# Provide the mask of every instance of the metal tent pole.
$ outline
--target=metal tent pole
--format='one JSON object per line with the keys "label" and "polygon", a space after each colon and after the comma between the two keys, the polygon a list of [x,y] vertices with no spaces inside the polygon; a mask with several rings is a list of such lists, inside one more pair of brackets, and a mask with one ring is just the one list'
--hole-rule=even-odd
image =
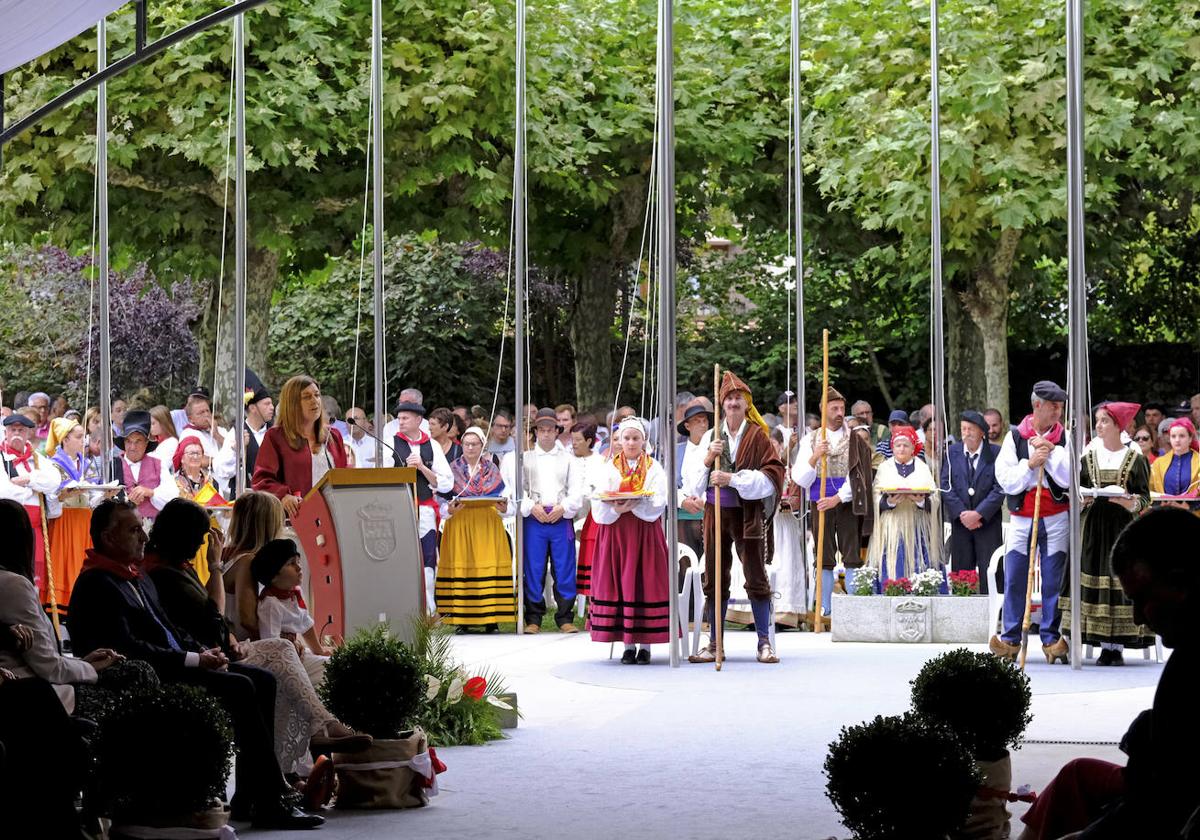
{"label": "metal tent pole", "polygon": [[513,421],[515,439],[514,452],[515,513],[516,523],[514,530],[514,557],[516,574],[517,634],[524,634],[523,525],[521,510],[524,493],[523,453],[525,438],[525,402],[526,328],[525,321],[527,254],[525,156],[525,92],[526,0],[516,0],[516,54],[515,135],[513,160],[514,246],[515,270],[515,395]]}
{"label": "metal tent pole", "polygon": [[931,167],[930,184],[931,206],[931,361],[932,370],[931,381],[933,416],[932,428],[937,439],[937,445],[929,448],[929,464],[935,485],[940,481],[941,458],[949,430],[946,425],[944,332],[940,171],[940,121],[938,24],[939,18],[938,0],[930,0],[930,37]]}
{"label": "metal tent pole", "polygon": [[[377,438],[382,434],[385,425],[386,401],[384,314],[383,256],[384,252],[383,115],[382,0],[372,0],[372,38],[371,93],[373,105],[372,138],[373,252],[372,258],[374,307],[373,311],[374,347],[374,427]],[[384,464],[383,442],[377,439],[375,445],[377,466]]]}
{"label": "metal tent pole", "polygon": [[[98,395],[103,445],[101,457],[101,477],[104,484],[112,480],[111,454],[113,447],[111,416],[111,388],[109,266],[107,145],[107,82],[101,82],[98,87],[96,116],[97,148],[96,154],[98,219],[96,265],[99,282],[98,306],[99,318],[99,378]],[[106,22],[102,19],[97,26],[97,70],[102,70],[107,66],[106,43]]]}
{"label": "metal tent pole", "polygon": [[1071,457],[1070,508],[1069,512],[1070,532],[1069,554],[1071,598],[1074,618],[1070,633],[1071,662],[1074,670],[1082,667],[1080,607],[1081,603],[1081,540],[1078,469],[1088,413],[1085,367],[1087,354],[1086,327],[1083,125],[1083,0],[1066,0],[1067,80],[1067,154],[1069,318],[1069,438]]}
{"label": "metal tent pole", "polygon": [[[667,477],[667,502],[663,518],[668,549],[668,579],[673,592],[678,580],[678,549],[675,427],[673,422],[676,381],[676,322],[675,197],[673,73],[673,0],[660,0],[659,25],[658,121],[659,127],[657,157],[658,226],[657,233],[659,296],[659,410],[662,420],[660,434],[662,463]],[[679,613],[678,597],[669,598],[669,625],[671,629],[669,652],[671,668],[680,666],[680,641],[674,635]]]}
{"label": "metal tent pole", "polygon": [[[244,423],[243,418],[246,404],[244,398],[246,375],[246,307],[247,201],[245,147],[245,36],[244,15],[238,14],[234,20],[235,133],[235,258],[234,389],[235,424],[228,433],[234,435],[236,495],[240,496],[246,491]],[[215,416],[212,420],[215,428],[220,422]]]}
{"label": "metal tent pole", "polygon": [[[797,426],[795,431],[797,450],[806,426],[806,387],[804,339],[804,296],[803,289],[804,267],[803,230],[803,172],[801,91],[800,10],[799,0],[792,0],[790,34],[792,106],[791,116],[793,141],[791,169],[795,180],[792,213],[793,218],[795,305],[795,330],[796,400]],[[808,569],[807,522],[807,502],[802,491],[804,514],[801,519],[800,551],[802,568]],[[792,463],[787,458],[787,467],[790,473]],[[813,581],[807,581],[806,590],[813,585]],[[815,574],[821,572],[814,567]]]}

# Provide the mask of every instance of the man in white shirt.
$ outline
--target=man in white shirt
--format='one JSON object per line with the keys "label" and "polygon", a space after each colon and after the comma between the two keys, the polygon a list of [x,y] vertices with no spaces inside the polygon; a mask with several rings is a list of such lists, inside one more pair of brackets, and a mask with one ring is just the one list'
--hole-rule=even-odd
{"label": "man in white shirt", "polygon": [[[257,457],[259,447],[272,423],[275,411],[273,400],[260,381],[247,389],[243,435],[245,450],[246,487],[249,489]],[[228,483],[229,499],[236,495],[235,469],[236,456],[235,447],[236,439],[233,434],[227,434],[213,463],[212,473],[215,478]]]}
{"label": "man in white shirt", "polygon": [[189,397],[185,406],[187,422],[179,434],[180,440],[192,435],[200,440],[204,451],[206,468],[211,468],[220,451],[226,436],[225,430],[221,429],[213,417],[210,398],[201,394],[194,394]]}
{"label": "man in white shirt", "polygon": [[178,485],[162,462],[149,454],[158,444],[149,441],[151,417],[148,411],[132,410],[127,413],[123,429],[124,434],[115,438],[115,445],[123,452],[120,456],[113,459],[112,477],[124,486],[127,500],[136,507],[139,516],[144,520],[154,520],[167,502],[179,495]]}
{"label": "man in white shirt", "polygon": [[[423,395],[420,390],[413,388],[406,388],[401,391],[398,400],[398,404],[408,403],[423,407]],[[384,441],[389,441],[399,432],[400,422],[398,417],[385,424],[383,432],[381,436]],[[424,408],[420,420],[419,429],[424,434],[428,435],[430,431],[428,423],[424,416]]]}
{"label": "man in white shirt", "polygon": [[[363,409],[358,407],[353,407],[346,412],[346,421],[350,431],[349,435],[345,440],[354,456],[354,468],[374,468],[376,464],[377,441],[367,433],[373,432],[373,428]],[[385,448],[385,462],[391,454]]]}
{"label": "man in white shirt", "polygon": [[416,489],[418,508],[418,533],[422,547],[427,604],[431,614],[435,612],[434,585],[436,575],[438,526],[440,510],[436,494],[452,492],[454,484],[453,475],[441,447],[433,442],[429,434],[421,430],[421,423],[425,413],[424,407],[418,403],[402,402],[397,406],[397,431],[393,438],[393,465],[397,467],[411,467],[417,470]]}
{"label": "man in white shirt", "polygon": [[[826,397],[826,428],[812,431],[801,440],[792,469],[792,480],[806,492],[816,511],[825,511],[824,545],[816,547],[822,570],[822,612],[829,613],[834,573],[838,553],[846,570],[846,586],[851,587],[855,570],[863,565],[861,551],[874,526],[874,501],[871,470],[872,452],[869,442],[849,429],[845,421],[846,399],[830,385]],[[827,458],[826,482],[822,493],[820,471],[822,457]],[[814,512],[812,529],[817,530],[817,514]]]}
{"label": "man in white shirt", "polygon": [[13,500],[25,508],[35,533],[35,586],[45,580],[45,540],[42,526],[43,518],[42,512],[43,494],[54,494],[62,481],[62,476],[50,461],[38,455],[29,441],[36,431],[36,422],[18,411],[3,419],[5,440],[2,452],[3,468],[0,472],[0,498]]}
{"label": "man in white shirt", "polygon": [[[573,621],[576,593],[576,551],[573,522],[582,504],[583,469],[571,450],[562,446],[557,439],[561,432],[554,409],[539,410],[534,420],[536,445],[523,453],[522,465],[524,493],[521,504],[524,554],[524,609],[525,633],[538,633],[546,610],[544,592],[545,574],[548,555],[557,605],[555,620],[562,633],[579,632]],[[501,464],[505,495],[512,500],[516,498],[515,451],[505,455]]]}
{"label": "man in white shirt", "polygon": [[1035,507],[1039,517],[1038,552],[1040,557],[1042,605],[1038,625],[1044,654],[1051,663],[1058,661],[1069,662],[1069,646],[1059,632],[1061,616],[1058,601],[1067,564],[1070,501],[1068,495],[1072,471],[1078,467],[1072,463],[1067,434],[1060,422],[1067,396],[1064,390],[1049,380],[1035,383],[1031,399],[1032,412],[1003,440],[995,467],[996,479],[1007,497],[1007,506],[1011,514],[1004,561],[1005,585],[1001,634],[990,639],[989,648],[997,656],[1014,661],[1020,649],[1027,589],[1031,532]]}

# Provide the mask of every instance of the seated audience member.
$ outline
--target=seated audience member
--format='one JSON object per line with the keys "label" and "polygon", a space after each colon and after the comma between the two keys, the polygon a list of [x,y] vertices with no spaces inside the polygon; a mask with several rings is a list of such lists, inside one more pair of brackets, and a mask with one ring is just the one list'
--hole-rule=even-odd
{"label": "seated audience member", "polygon": [[[255,581],[262,586],[258,606],[258,628],[261,639],[284,638],[294,643],[313,685],[318,685],[323,677],[325,664],[332,653],[331,649],[321,644],[314,621],[308,611],[300,591],[302,572],[300,555],[295,542],[289,539],[275,539],[262,546],[251,563],[251,571]],[[307,650],[301,650],[301,638]]]}
{"label": "seated audience member", "polygon": [[168,504],[152,529],[146,551],[146,565],[168,619],[204,647],[220,648],[231,661],[266,669],[276,678],[277,690],[274,714],[275,754],[285,772],[296,770],[311,744],[318,752],[350,752],[370,745],[370,736],[356,734],[333,717],[317,697],[294,642],[279,638],[242,642],[234,638],[211,592],[224,592],[219,563],[220,546],[210,543],[209,553],[213,575],[208,588],[201,584],[190,562],[199,549],[210,526],[206,513],[193,503],[177,499]]}
{"label": "seated audience member", "polygon": [[270,727],[275,705],[275,680],[266,670],[231,662],[218,646],[204,648],[170,621],[160,603],[154,582],[141,571],[146,536],[136,511],[129,503],[107,499],[94,510],[90,532],[95,548],[90,550],[74,589],[69,627],[75,651],[84,655],[101,648],[110,648],[127,657],[147,661],[163,681],[197,686],[209,691],[231,717],[237,750],[236,789],[231,805],[235,819],[252,818],[256,827],[288,829],[314,828],[323,823],[323,818],[306,813],[294,805],[274,754]]}
{"label": "seated audience member", "polygon": [[229,525],[228,538],[223,546],[221,568],[226,594],[225,618],[238,639],[258,639],[258,588],[252,575],[251,566],[253,558],[266,543],[281,536],[284,528],[284,515],[282,503],[273,495],[259,491],[248,491],[235,501]]}
{"label": "seated audience member", "polygon": [[1194,682],[1200,633],[1193,618],[1200,603],[1200,569],[1186,547],[1200,545],[1200,520],[1183,510],[1162,507],[1134,520],[1119,536],[1112,553],[1112,567],[1134,607],[1134,622],[1147,625],[1162,638],[1163,644],[1174,649],[1162,671],[1152,707],[1135,718],[1120,745],[1129,758],[1124,768],[1098,759],[1077,759],[1065,765],[1024,817],[1024,840],[1039,838],[1178,838],[1200,808],[1200,775],[1195,758],[1200,748],[1200,720],[1196,716]]}

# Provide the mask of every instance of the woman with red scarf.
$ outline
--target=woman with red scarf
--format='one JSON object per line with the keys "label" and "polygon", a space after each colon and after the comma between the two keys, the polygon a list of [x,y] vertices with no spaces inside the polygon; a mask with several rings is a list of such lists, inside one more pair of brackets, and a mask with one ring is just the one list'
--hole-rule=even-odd
{"label": "woman with red scarf", "polygon": [[[623,642],[622,664],[650,664],[650,645],[670,641],[669,604],[673,588],[669,579],[667,547],[661,519],[666,505],[667,488],[665,471],[646,451],[646,428],[643,421],[632,416],[621,422],[614,436],[613,455],[597,484],[598,495],[591,512],[598,525],[592,569],[592,598],[590,614],[590,631],[593,642]],[[625,498],[613,499],[609,494],[620,494]]]}
{"label": "woman with red scarf", "polygon": [[917,456],[924,450],[915,428],[906,425],[893,428],[891,438],[892,457],[881,462],[875,478],[878,518],[870,541],[867,563],[878,572],[877,590],[881,592],[885,581],[913,577],[927,569],[941,569],[941,534],[934,532],[931,499],[935,485],[929,469]]}
{"label": "woman with red scarf", "polygon": [[18,411],[3,419],[4,445],[0,453],[3,463],[0,473],[0,498],[12,499],[25,509],[35,533],[35,551],[34,582],[44,593],[45,585],[45,544],[46,534],[43,530],[43,496],[56,493],[61,481],[60,474],[50,460],[38,456],[28,438],[35,432],[36,422]]}

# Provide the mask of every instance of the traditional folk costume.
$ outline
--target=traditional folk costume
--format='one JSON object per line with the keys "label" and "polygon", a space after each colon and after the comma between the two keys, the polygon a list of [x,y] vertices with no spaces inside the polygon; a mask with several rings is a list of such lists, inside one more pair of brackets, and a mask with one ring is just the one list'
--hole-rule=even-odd
{"label": "traditional folk costume", "polygon": [[[791,471],[792,479],[807,492],[808,498],[814,505],[812,516],[816,520],[815,504],[819,498],[837,496],[841,503],[825,512],[824,546],[817,546],[822,578],[822,612],[828,614],[830,607],[834,572],[839,554],[846,571],[846,587],[852,584],[855,570],[863,566],[861,548],[870,538],[874,529],[875,509],[872,488],[872,452],[868,442],[844,424],[840,429],[818,429],[808,433],[801,441]],[[826,438],[829,446],[824,494],[820,492],[820,459],[810,465],[816,440]],[[829,386],[826,402],[840,401],[844,403],[846,399],[835,389]]]}
{"label": "traditional folk costume", "polygon": [[[231,430],[224,438],[222,446],[212,465],[213,476],[225,483],[228,498],[233,498],[236,493],[236,433]],[[244,455],[245,487],[250,488],[259,450],[269,427],[265,421],[257,430],[252,428],[249,422],[243,418],[243,429],[247,435]],[[254,385],[247,384],[245,399],[246,406],[268,399],[270,395],[256,376]]]}
{"label": "traditional folk costume", "polygon": [[[46,446],[50,461],[59,472],[60,478],[55,507],[60,511],[58,516],[48,522],[55,600],[61,617],[67,615],[72,587],[82,567],[86,552],[93,545],[90,537],[91,505],[94,500],[88,492],[68,489],[68,485],[78,486],[90,483],[85,475],[86,463],[82,453],[71,457],[61,446],[63,440],[79,423],[74,420],[58,418],[52,421]],[[49,593],[42,586],[43,603],[50,603]]]}
{"label": "traditional folk costume", "polygon": [[[680,504],[688,494],[684,491],[683,467],[684,463],[696,457],[703,457],[703,452],[695,452],[701,448],[699,443],[692,443],[687,426],[688,421],[699,415],[707,416],[709,429],[713,423],[713,414],[701,404],[693,404],[687,408],[682,420],[677,426],[677,430],[684,438],[676,443],[676,483],[678,500]],[[679,542],[688,546],[698,559],[704,554],[703,529],[703,511],[692,513],[680,506],[677,510],[678,536]],[[680,567],[680,575],[686,570]]]}
{"label": "traditional folk costume", "polygon": [[[500,622],[515,621],[516,604],[512,572],[511,550],[499,511],[492,506],[465,506],[445,518],[436,583],[436,604],[444,623],[461,627],[494,627]],[[500,471],[482,451],[478,462],[473,468],[464,455],[449,465],[454,478],[453,493],[454,497],[484,497],[503,498],[504,484]],[[484,445],[487,436],[477,427],[470,427],[462,436],[475,435]],[[512,516],[513,508],[510,502],[507,514]]]}
{"label": "traditional folk costume", "polygon": [[592,576],[598,528],[597,522],[593,515],[593,507],[592,500],[601,489],[607,477],[605,473],[609,464],[608,459],[598,453],[594,452],[585,458],[577,458],[576,465],[581,471],[581,506],[576,516],[576,521],[582,518],[583,522],[579,535],[577,556],[576,593],[578,597],[590,598],[592,594]]}
{"label": "traditional folk costume", "polygon": [[[60,474],[49,459],[39,456],[29,443],[17,447],[11,440],[6,440],[2,451],[3,463],[3,475],[0,479],[0,498],[11,499],[24,507],[30,519],[35,534],[35,583],[41,592],[45,592],[45,542],[47,534],[43,529],[43,497],[55,494],[62,481]],[[33,430],[36,425],[23,415],[14,413],[5,418],[3,424],[6,429],[16,423]],[[27,477],[29,481],[23,486],[12,483],[12,479]]]}
{"label": "traditional folk costume", "polygon": [[[576,552],[573,521],[582,504],[583,471],[572,452],[556,441],[549,451],[536,444],[522,453],[524,495],[521,504],[524,556],[524,620],[527,628],[539,627],[546,611],[544,595],[545,573],[549,555],[556,604],[555,623],[566,632],[574,632],[573,615],[576,596]],[[515,451],[504,456],[501,466],[506,496],[512,499],[516,494]],[[563,515],[556,523],[542,523],[532,516],[534,505],[540,505],[546,513],[561,504]],[[542,409],[535,420],[558,420],[553,410]]]}
{"label": "traditional folk costume", "polygon": [[893,456],[881,462],[876,475],[875,490],[879,515],[870,540],[867,564],[878,572],[877,592],[882,593],[885,581],[906,578],[911,580],[914,576],[929,569],[941,569],[941,532],[934,530],[930,495],[917,499],[907,496],[894,505],[888,498],[894,492],[904,493],[898,488],[933,491],[935,487],[932,475],[927,465],[916,457],[922,449],[914,428],[905,426],[893,429],[892,438],[905,437],[912,441],[914,452],[912,460],[902,464]]}
{"label": "traditional folk costume", "polygon": [[[150,438],[149,429],[150,419],[147,411],[129,411],[124,427],[124,435],[115,439],[115,444],[123,453],[112,460],[112,477],[125,488],[127,493],[137,486],[151,491],[152,495],[137,506],[138,515],[145,521],[153,522],[166,503],[179,495],[179,486],[166,468],[172,461],[165,460],[157,443]],[[131,461],[125,451],[125,439],[134,432],[142,432],[147,438],[146,452],[138,462]],[[174,456],[174,448],[170,454]]]}
{"label": "traditional folk costume", "polygon": [[[1119,534],[1140,512],[1149,506],[1149,464],[1140,451],[1123,446],[1115,451],[1109,451],[1097,437],[1081,458],[1080,487],[1091,488],[1119,486],[1135,499],[1135,508],[1132,512],[1106,498],[1096,498],[1082,511],[1081,604],[1080,609],[1082,637],[1084,645],[1097,645],[1114,652],[1126,647],[1142,648],[1154,644],[1154,634],[1133,621],[1133,607],[1111,567],[1110,554]],[[1131,403],[1105,403],[1100,407],[1112,416],[1119,428],[1124,428],[1141,407]],[[1069,633],[1074,612],[1069,588],[1065,588],[1060,600],[1063,635]],[[1104,665],[1117,658],[1113,653],[1102,653]]]}
{"label": "traditional folk costume", "polygon": [[[1173,421],[1168,428],[1180,427],[1186,429],[1191,436],[1190,450],[1181,456],[1177,455],[1170,449],[1151,464],[1149,485],[1152,492],[1168,495],[1200,497],[1200,446],[1194,426],[1188,418],[1180,418]],[[1194,503],[1188,503],[1193,512],[1200,516],[1200,500]]]}
{"label": "traditional folk costume", "polygon": [[[184,435],[173,457],[174,477],[178,497],[190,500],[203,507],[224,505],[228,504],[219,492],[216,480],[202,467],[198,479],[192,479],[182,467],[183,454],[189,446],[202,443],[198,438],[189,433]],[[209,574],[207,556],[209,537],[206,533],[204,540],[193,561],[193,567],[201,583],[207,585]],[[213,525],[217,523],[209,518]]]}
{"label": "traditional folk costume", "polygon": [[[704,463],[714,430],[709,431],[684,467],[684,488],[688,494],[705,498],[704,527],[705,540],[704,619],[713,626],[716,598],[719,593],[722,615],[727,610],[731,583],[732,550],[735,546],[741,562],[758,638],[759,661],[779,662],[769,643],[771,587],[766,576],[767,530],[776,509],[784,483],[785,468],[768,437],[766,427],[754,406],[749,387],[730,371],[726,371],[719,393],[720,403],[736,392],[744,393],[747,404],[747,415],[737,429],[730,429],[727,417],[722,423],[720,434],[725,446],[719,461],[711,468]],[[721,544],[722,592],[715,593],[715,555],[717,538]],[[709,486],[711,471],[718,470],[732,474],[729,485],[723,488]],[[713,662],[716,655],[716,642],[712,642],[691,661]],[[721,508],[721,534],[715,532],[715,507]]]}
{"label": "traditional folk costume", "polygon": [[[397,428],[393,440],[393,462],[395,467],[406,467],[408,459],[413,452],[418,453],[422,464],[433,471],[438,479],[433,486],[424,473],[418,470],[415,483],[418,509],[418,534],[422,552],[428,611],[432,614],[436,611],[435,596],[435,582],[438,554],[438,529],[440,522],[440,504],[435,494],[451,492],[454,485],[454,479],[442,448],[430,436],[427,431],[419,431],[416,437],[411,438]],[[399,403],[398,411],[424,416],[425,408],[417,403]]]}
{"label": "traditional folk costume", "polygon": [[[1069,534],[1069,505],[1068,492],[1072,466],[1065,429],[1058,422],[1048,429],[1036,431],[1032,414],[1026,416],[1015,430],[1005,437],[996,464],[996,478],[1007,496],[1007,505],[1011,514],[1005,557],[1005,586],[1001,634],[989,643],[994,652],[1011,659],[1020,645],[1027,592],[1030,540],[1036,497],[1031,491],[1037,486],[1039,470],[1029,466],[1030,449],[1029,439],[1038,434],[1054,445],[1045,465],[1039,514],[1038,542],[1041,573],[1041,616],[1039,628],[1044,653],[1054,661],[1067,659],[1067,644],[1061,639],[1058,603],[1066,571]],[[1033,387],[1037,399],[1054,402],[1066,402],[1066,393],[1054,383],[1042,380]]]}
{"label": "traditional folk costume", "polygon": [[[598,491],[645,494],[628,512],[618,514],[612,502],[597,497],[593,504],[593,514],[597,523],[597,535],[592,578],[593,588],[590,617],[591,639],[598,642],[622,642],[629,652],[635,644],[645,646],[670,641],[669,607],[673,589],[669,574],[667,545],[661,521],[667,498],[667,478],[662,466],[644,451],[632,464],[621,451],[607,462],[598,479]],[[646,436],[645,424],[637,418],[628,418],[620,424],[619,430],[636,429]],[[645,647],[640,662],[649,663],[649,651]],[[628,654],[621,660],[628,664],[634,658]]]}

